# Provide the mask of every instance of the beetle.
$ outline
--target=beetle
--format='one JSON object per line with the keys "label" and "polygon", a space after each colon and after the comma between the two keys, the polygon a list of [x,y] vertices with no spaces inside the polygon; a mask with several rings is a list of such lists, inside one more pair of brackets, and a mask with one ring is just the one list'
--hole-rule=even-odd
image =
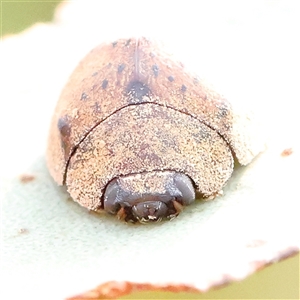
{"label": "beetle", "polygon": [[59,185],[66,185],[71,197],[81,205],[91,210],[104,210],[127,222],[153,222],[176,217],[184,207],[194,202],[196,191],[204,198],[213,198],[220,193],[232,174],[235,158],[242,164],[248,164],[255,155],[248,138],[246,131],[228,100],[187,71],[182,63],[178,62],[151,39],[141,38],[121,39],[111,43],[104,43],[92,50],[79,64],[70,77],[59,98],[51,124],[47,152],[47,165],[52,176]]}

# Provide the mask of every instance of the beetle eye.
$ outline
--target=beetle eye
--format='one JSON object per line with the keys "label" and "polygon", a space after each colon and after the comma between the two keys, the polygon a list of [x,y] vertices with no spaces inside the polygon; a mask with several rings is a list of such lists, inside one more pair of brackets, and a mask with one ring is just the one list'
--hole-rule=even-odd
{"label": "beetle eye", "polygon": [[182,201],[182,204],[187,205],[191,204],[195,199],[195,189],[192,182],[190,178],[184,174],[180,173],[176,173],[174,177],[174,184],[180,193],[180,197],[176,197],[177,199]]}
{"label": "beetle eye", "polygon": [[104,209],[110,213],[115,214],[116,214],[119,209],[120,209],[120,205],[118,202],[118,196],[120,192],[120,187],[118,182],[117,179],[114,179],[107,185],[104,196]]}

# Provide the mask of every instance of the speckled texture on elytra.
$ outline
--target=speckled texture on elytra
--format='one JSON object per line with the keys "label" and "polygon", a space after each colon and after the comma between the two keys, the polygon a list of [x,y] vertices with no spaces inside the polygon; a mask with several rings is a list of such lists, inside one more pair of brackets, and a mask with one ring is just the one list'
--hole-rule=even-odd
{"label": "speckled texture on elytra", "polygon": [[190,116],[166,107],[148,103],[135,106],[129,106],[120,110],[95,127],[79,145],[68,166],[66,183],[71,196],[82,205],[91,209],[100,208],[101,204],[100,198],[107,183],[114,178],[122,175],[159,170],[172,170],[186,174],[193,179],[198,190],[206,196],[213,195],[220,191],[232,173],[233,167],[233,158],[229,147],[219,134],[194,118]]}
{"label": "speckled texture on elytra", "polygon": [[[50,172],[58,184],[66,183],[73,198],[84,206],[94,209],[99,208],[101,195],[105,186],[112,178],[122,175],[157,170],[172,170],[187,173],[195,183],[199,191],[206,196],[213,196],[221,190],[232,172],[232,158],[230,151],[234,153],[241,164],[248,164],[259,151],[252,148],[243,118],[234,112],[229,102],[219,94],[184,69],[183,65],[167,54],[153,40],[142,38],[123,39],[96,47],[82,60],[71,76],[59,99],[51,125],[47,155],[47,161]],[[140,114],[123,122],[127,112]],[[142,117],[143,109],[148,116]],[[148,119],[145,123],[140,120],[144,118]],[[166,117],[161,117],[162,112]],[[97,138],[92,136],[97,133]]]}
{"label": "speckled texture on elytra", "polygon": [[229,103],[216,92],[204,85],[196,78],[185,71],[183,65],[161,50],[156,43],[145,38],[119,40],[113,43],[103,44],[92,50],[79,64],[71,76],[59,99],[52,122],[49,140],[49,146],[47,155],[49,168],[52,175],[59,184],[63,183],[65,168],[74,149],[84,138],[91,129],[118,110],[129,105],[151,102],[170,107],[187,114],[193,115],[199,120],[222,134],[229,142],[233,142],[230,133],[232,122],[232,114]]}

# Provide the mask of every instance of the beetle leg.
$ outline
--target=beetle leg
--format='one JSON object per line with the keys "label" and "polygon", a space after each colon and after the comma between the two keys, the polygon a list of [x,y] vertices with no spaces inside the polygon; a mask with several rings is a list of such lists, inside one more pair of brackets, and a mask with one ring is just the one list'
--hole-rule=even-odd
{"label": "beetle leg", "polygon": [[178,216],[179,214],[183,209],[183,205],[177,201],[175,200],[172,201],[175,211],[176,211],[175,213],[168,216],[168,219],[171,220],[172,220]]}
{"label": "beetle leg", "polygon": [[121,207],[117,213],[117,217],[118,219],[123,221],[123,219],[124,221],[126,217],[126,213],[124,207]]}

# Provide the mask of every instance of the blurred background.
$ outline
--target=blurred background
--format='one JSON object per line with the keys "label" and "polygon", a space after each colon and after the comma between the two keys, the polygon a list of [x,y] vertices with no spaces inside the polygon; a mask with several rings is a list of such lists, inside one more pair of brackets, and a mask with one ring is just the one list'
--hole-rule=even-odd
{"label": "blurred background", "polygon": [[53,17],[55,9],[62,1],[23,1],[19,0],[17,1],[1,1],[1,5],[0,9],[2,10],[1,15],[2,18],[1,23],[1,35],[2,37],[9,34],[15,34],[29,27],[37,22],[50,22]]}
{"label": "blurred background", "polygon": [[[299,254],[295,256],[269,266],[244,280],[209,292],[202,295],[188,294],[155,293],[151,292],[136,293],[122,298],[127,299],[151,299],[155,298],[174,299],[299,299]],[[56,8],[62,1],[1,1],[1,37],[18,33],[38,22],[51,22]],[[269,1],[271,5],[273,1]]]}

